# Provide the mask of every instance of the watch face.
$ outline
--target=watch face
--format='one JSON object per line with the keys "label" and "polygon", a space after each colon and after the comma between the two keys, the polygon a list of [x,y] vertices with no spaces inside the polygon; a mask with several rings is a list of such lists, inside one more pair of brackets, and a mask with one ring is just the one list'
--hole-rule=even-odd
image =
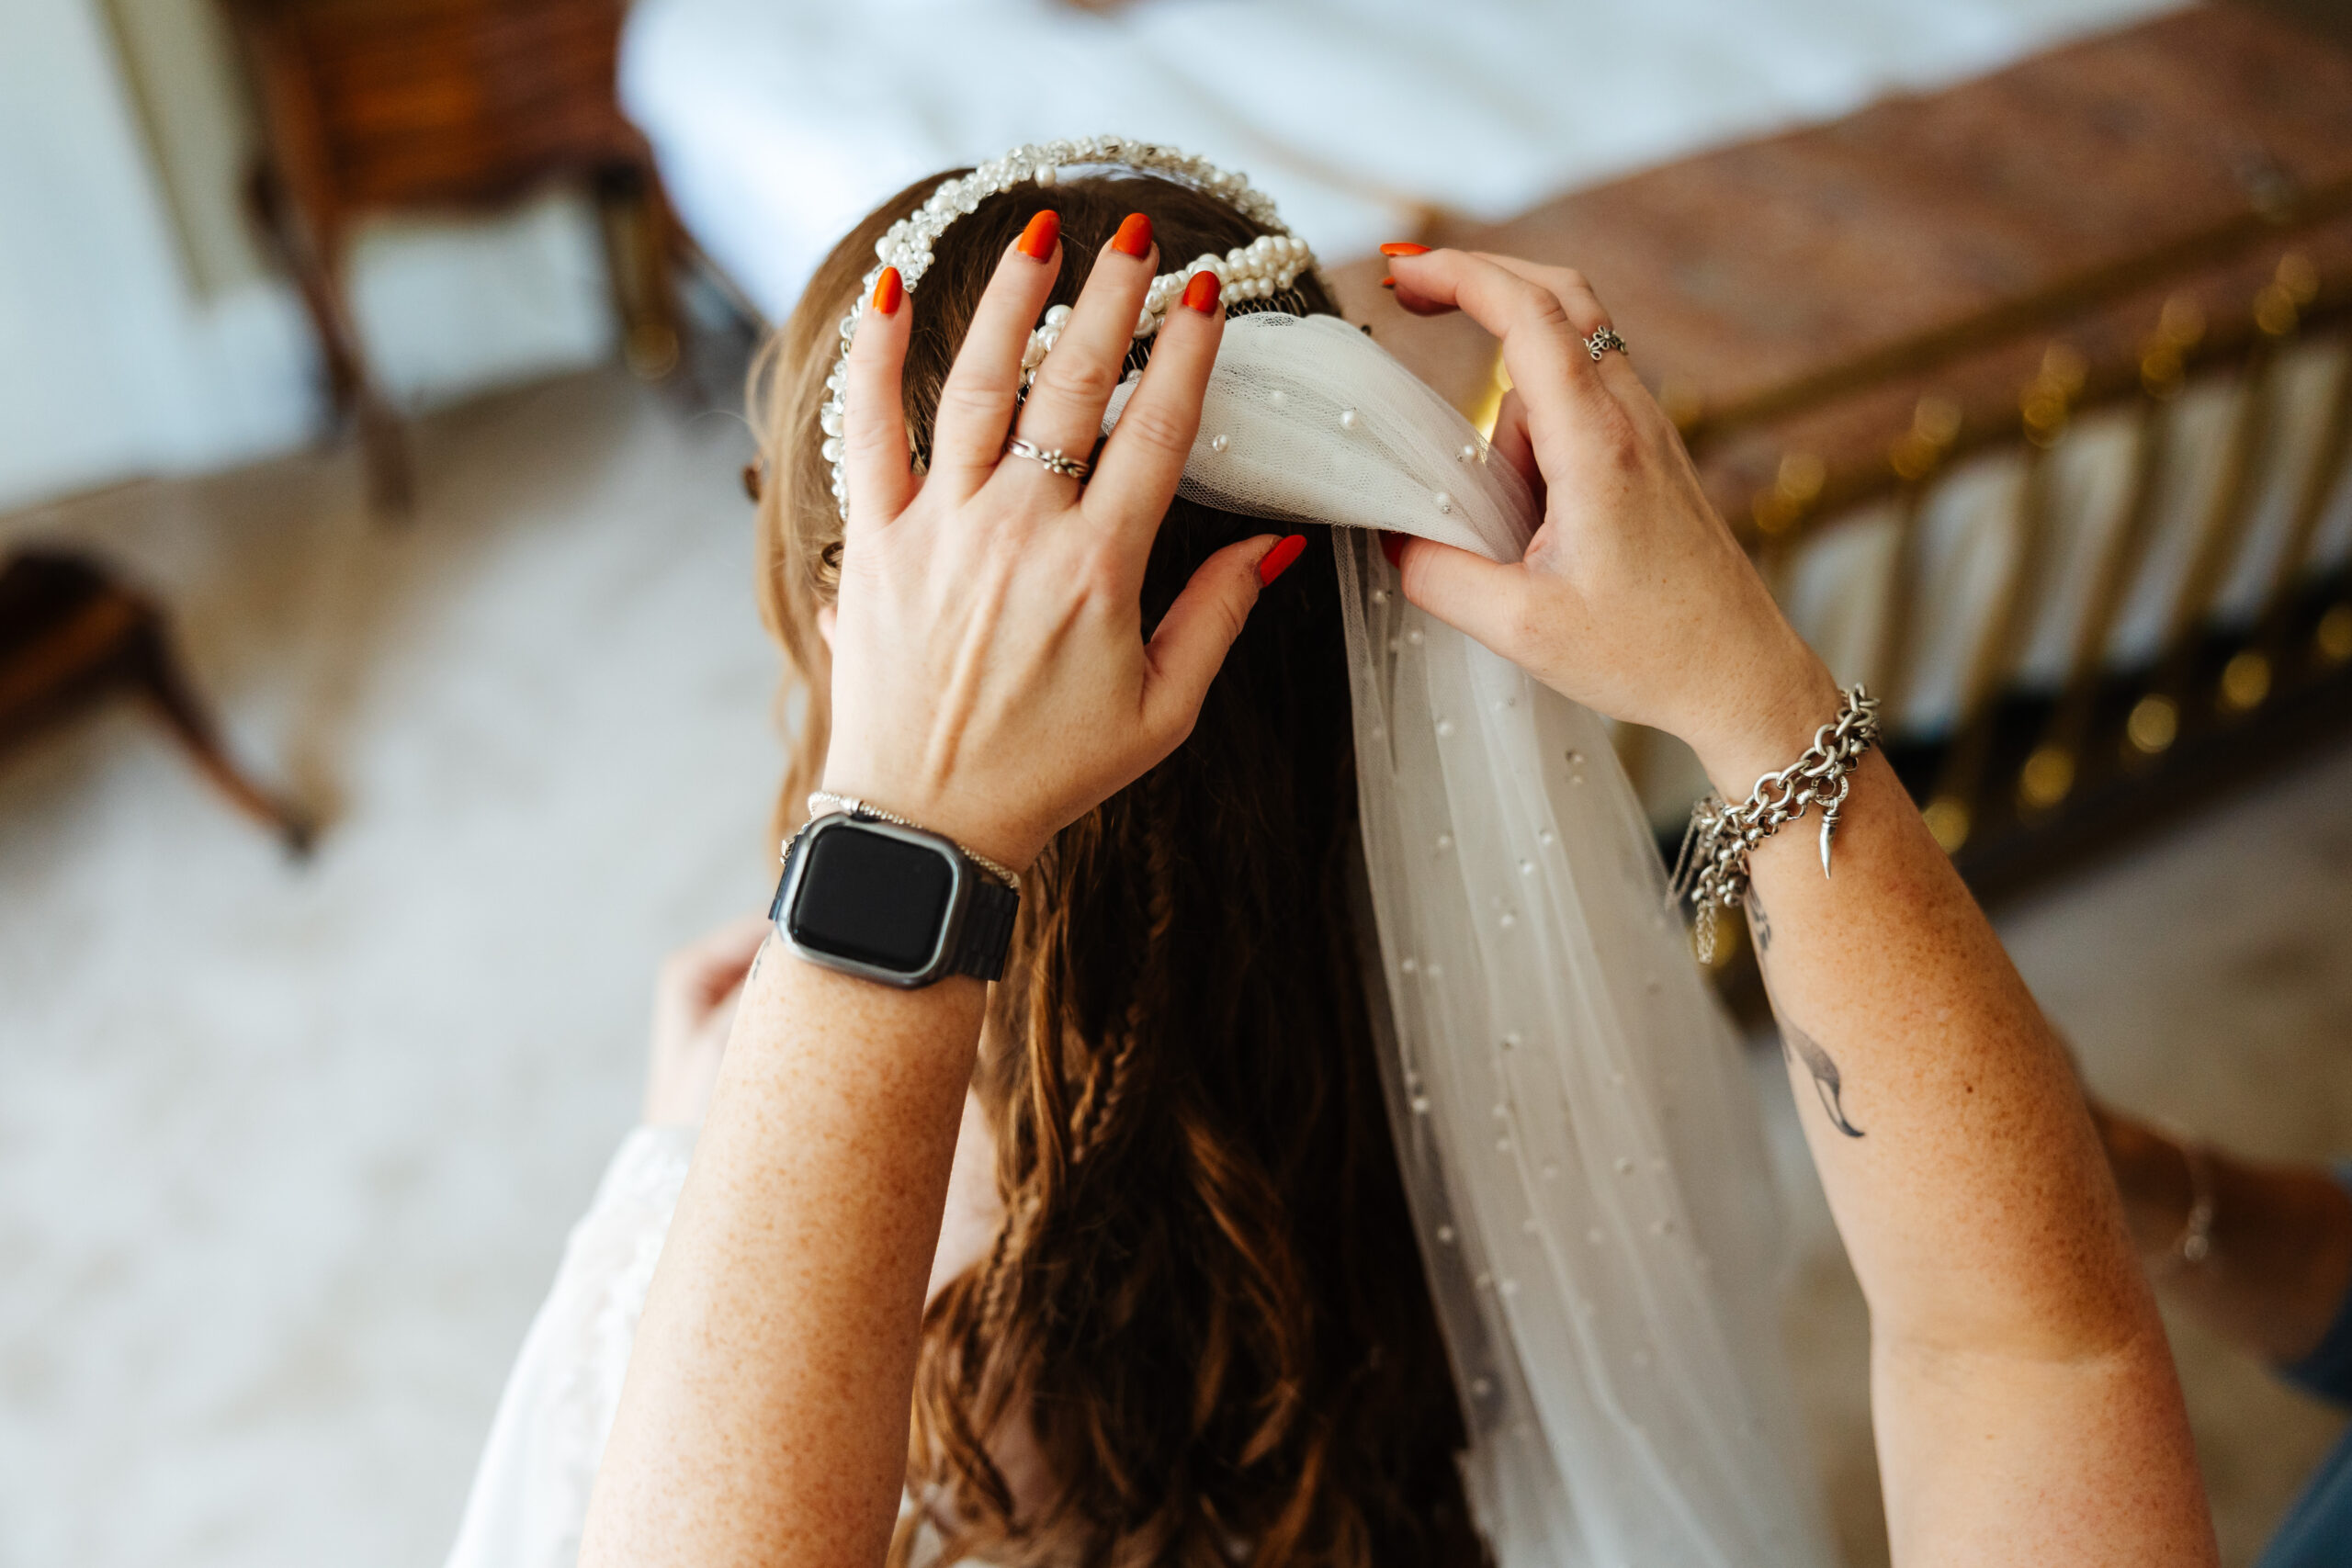
{"label": "watch face", "polygon": [[940,944],[954,885],[955,868],[938,849],[845,825],[812,834],[804,850],[808,857],[788,919],[788,934],[803,947],[883,969],[910,975],[929,965]]}

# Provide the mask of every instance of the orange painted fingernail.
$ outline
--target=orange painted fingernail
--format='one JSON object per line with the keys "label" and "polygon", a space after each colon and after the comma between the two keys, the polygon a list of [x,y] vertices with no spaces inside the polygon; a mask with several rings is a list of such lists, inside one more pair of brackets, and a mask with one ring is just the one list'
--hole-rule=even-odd
{"label": "orange painted fingernail", "polygon": [[1262,559],[1259,567],[1261,586],[1270,585],[1289,568],[1305,549],[1306,540],[1302,535],[1292,535],[1278,542]]}
{"label": "orange painted fingernail", "polygon": [[872,299],[872,305],[882,316],[894,316],[904,299],[904,288],[899,271],[894,266],[886,266],[877,277]]}
{"label": "orange painted fingernail", "polygon": [[1057,213],[1050,209],[1037,212],[1027,223],[1016,245],[1023,254],[1039,261],[1045,261],[1052,256],[1058,242],[1060,225]]}
{"label": "orange painted fingernail", "polygon": [[1379,248],[1381,255],[1392,257],[1408,257],[1429,254],[1430,247],[1412,242],[1393,242],[1381,244]]}
{"label": "orange painted fingernail", "polygon": [[1153,228],[1150,220],[1145,214],[1138,212],[1128,215],[1122,222],[1112,243],[1112,249],[1131,257],[1140,258],[1150,253],[1153,238]]}
{"label": "orange painted fingernail", "polygon": [[[1216,273],[1205,270],[1194,274],[1185,287],[1182,296],[1183,304],[1205,316],[1216,309],[1221,290],[1221,282]],[[1277,547],[1275,553],[1279,555],[1283,547]]]}
{"label": "orange painted fingernail", "polygon": [[1393,569],[1401,570],[1402,558],[1408,536],[1396,532],[1384,530],[1380,536],[1380,547],[1384,555]]}
{"label": "orange painted fingernail", "polygon": [[1379,286],[1385,288],[1393,289],[1396,287],[1396,279],[1393,276],[1382,277]]}

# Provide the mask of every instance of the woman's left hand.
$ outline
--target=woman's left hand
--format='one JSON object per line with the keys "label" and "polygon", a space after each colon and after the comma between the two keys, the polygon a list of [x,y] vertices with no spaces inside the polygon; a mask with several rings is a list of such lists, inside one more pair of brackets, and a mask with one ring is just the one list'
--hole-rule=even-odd
{"label": "woman's left hand", "polygon": [[942,392],[928,472],[911,471],[899,380],[912,313],[892,271],[863,311],[848,362],[844,470],[850,502],[832,637],[832,733],[822,787],[867,800],[1014,867],[1026,867],[1054,833],[1157,763],[1188,736],[1207,687],[1257,598],[1261,563],[1287,564],[1272,535],[1232,545],[1206,559],[1147,641],[1138,604],[1147,559],[1190,452],[1224,320],[1205,277],[1168,310],[1147,371],[1086,484],[1005,449],[1008,435],[1081,458],[1093,448],[1155,266],[1148,223],[1133,219],[1098,256],[1078,303],[1024,401],[1017,400],[1023,349],[1062,264],[1057,219],[1043,212],[1003,255]]}

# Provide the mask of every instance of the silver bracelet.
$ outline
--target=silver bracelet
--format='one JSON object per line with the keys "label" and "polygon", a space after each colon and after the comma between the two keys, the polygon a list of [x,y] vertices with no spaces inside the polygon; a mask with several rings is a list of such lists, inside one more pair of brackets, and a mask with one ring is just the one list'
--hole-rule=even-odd
{"label": "silver bracelet", "polygon": [[1688,896],[1693,900],[1698,953],[1702,964],[1714,962],[1716,910],[1736,908],[1745,903],[1749,884],[1749,855],[1763,840],[1817,804],[1821,806],[1820,854],[1825,877],[1829,876],[1831,838],[1860,758],[1879,738],[1878,702],[1860,683],[1845,692],[1837,719],[1819,728],[1812,746],[1791,766],[1760,778],[1747,801],[1734,807],[1713,794],[1695,804],[1671,882],[1673,902]]}
{"label": "silver bracelet", "polygon": [[[844,813],[866,818],[921,831],[933,831],[926,827],[855,797],[825,791],[813,792],[806,801],[810,819],[825,815]],[[1008,887],[1019,889],[1019,877],[1007,867],[959,842],[956,846],[967,858]]]}

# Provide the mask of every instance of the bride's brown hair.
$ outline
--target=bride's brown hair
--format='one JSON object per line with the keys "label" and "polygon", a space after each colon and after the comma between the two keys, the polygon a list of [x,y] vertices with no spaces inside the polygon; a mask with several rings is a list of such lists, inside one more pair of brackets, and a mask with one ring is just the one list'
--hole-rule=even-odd
{"label": "bride's brown hair", "polygon": [[[991,1253],[943,1290],[928,1308],[910,1428],[908,1485],[922,1507],[902,1522],[892,1559],[907,1561],[919,1516],[944,1527],[945,1562],[970,1552],[1000,1564],[1468,1564],[1481,1561],[1456,1470],[1462,1419],[1387,1129],[1351,889],[1360,874],[1350,701],[1329,534],[1311,529],[1307,552],[1250,617],[1184,745],[1148,774],[1059,833],[1025,880],[1013,957],[991,1000],[992,1039],[975,1082],[996,1130],[1004,1224]],[[797,824],[827,749],[829,663],[816,615],[835,592],[841,535],[817,423],[842,318],[887,226],[918,208],[937,180],[912,186],[873,213],[836,247],[753,370],[753,422],[763,439],[758,581],[765,619],[784,648],[794,739],[779,825]],[[1098,250],[1130,210],[1152,218],[1164,268],[1247,242],[1261,231],[1222,201],[1158,178],[1095,177],[993,197],[946,231],[916,292],[903,392],[910,430],[929,432],[945,376],[988,277],[1028,218],[1048,204],[1061,216],[1065,259],[1053,299],[1073,302]],[[1143,592],[1147,632],[1202,558],[1264,525],[1179,500],[1159,535]],[[1051,1478],[1050,1500],[1021,1516],[985,1442],[1025,1418]],[[1310,276],[1291,308],[1334,310]]]}

